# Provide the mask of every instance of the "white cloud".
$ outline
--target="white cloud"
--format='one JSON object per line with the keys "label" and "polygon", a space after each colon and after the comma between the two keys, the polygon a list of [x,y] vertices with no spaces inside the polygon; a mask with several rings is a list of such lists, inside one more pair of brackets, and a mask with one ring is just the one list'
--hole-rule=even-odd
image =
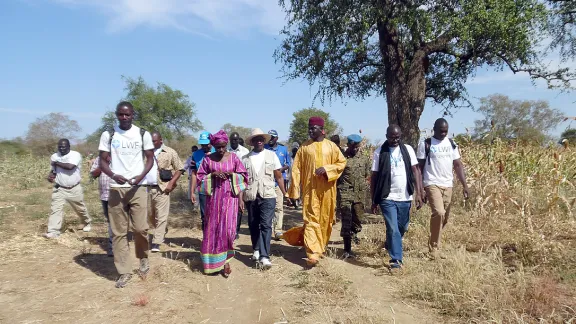
{"label": "white cloud", "polygon": [[[47,115],[55,111],[33,110],[29,109],[7,108],[0,108],[0,112],[26,115],[35,116],[42,116]],[[90,112],[61,112],[61,113],[70,117],[71,118],[84,119],[88,119],[101,118],[103,114],[94,113]]]}
{"label": "white cloud", "polygon": [[276,0],[49,0],[55,3],[71,7],[94,9],[109,17],[108,29],[115,32],[146,26],[160,28],[171,28],[207,36],[217,33],[224,34],[240,34],[254,30],[269,34],[277,34],[284,24],[284,15]]}

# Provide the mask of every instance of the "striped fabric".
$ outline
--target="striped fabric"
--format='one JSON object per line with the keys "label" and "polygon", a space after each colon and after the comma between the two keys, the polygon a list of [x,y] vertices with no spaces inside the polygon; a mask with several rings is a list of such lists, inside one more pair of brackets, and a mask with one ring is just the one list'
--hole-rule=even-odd
{"label": "striped fabric", "polygon": [[234,194],[234,195],[238,196],[242,191],[246,190],[246,185],[247,181],[246,180],[242,174],[234,173],[232,176],[232,190]]}
{"label": "striped fabric", "polygon": [[207,178],[213,178],[209,175],[214,172],[230,172],[238,175],[240,177],[230,177],[226,179],[214,178],[210,182],[211,191],[211,195],[206,197],[204,235],[201,250],[201,256],[205,273],[213,273],[221,271],[226,263],[234,257],[234,240],[236,235],[238,207],[239,206],[238,197],[234,192],[233,185],[234,180],[229,178],[235,178],[237,182],[236,186],[240,188],[247,185],[247,173],[242,163],[235,154],[230,154],[228,158],[224,161],[216,162],[210,159],[210,156],[206,156],[203,160],[199,168],[197,175],[200,182],[204,182]]}
{"label": "striped fabric", "polygon": [[198,190],[199,194],[210,196],[212,195],[212,178],[211,174],[207,174],[205,178],[201,181]]}

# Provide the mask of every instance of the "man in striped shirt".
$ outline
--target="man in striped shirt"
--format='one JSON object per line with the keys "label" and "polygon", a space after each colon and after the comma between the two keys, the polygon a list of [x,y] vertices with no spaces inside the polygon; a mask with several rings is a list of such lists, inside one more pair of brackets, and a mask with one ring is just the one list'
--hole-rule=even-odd
{"label": "man in striped shirt", "polygon": [[[112,244],[112,238],[113,236],[109,220],[108,207],[108,201],[110,186],[110,177],[104,173],[101,172],[99,165],[100,157],[97,157],[92,164],[90,171],[91,176],[98,179],[98,187],[100,194],[100,198],[103,210],[104,215],[108,224],[108,236],[109,234],[108,243],[109,243],[108,248],[107,254],[109,257],[113,257]],[[108,160],[106,162],[110,165],[110,156],[108,156]]]}

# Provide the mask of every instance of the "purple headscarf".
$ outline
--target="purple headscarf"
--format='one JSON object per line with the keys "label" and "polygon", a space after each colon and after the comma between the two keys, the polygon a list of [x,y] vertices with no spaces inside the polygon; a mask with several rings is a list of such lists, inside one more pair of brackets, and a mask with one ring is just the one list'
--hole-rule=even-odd
{"label": "purple headscarf", "polygon": [[209,138],[212,145],[216,145],[216,143],[228,143],[229,141],[228,135],[227,135],[225,131],[221,130],[214,134],[210,134]]}

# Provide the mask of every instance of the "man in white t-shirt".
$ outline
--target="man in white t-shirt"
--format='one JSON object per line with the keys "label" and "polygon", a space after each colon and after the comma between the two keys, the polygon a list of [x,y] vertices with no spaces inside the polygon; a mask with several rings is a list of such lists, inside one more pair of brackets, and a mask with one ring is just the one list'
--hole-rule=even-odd
{"label": "man in white t-shirt", "polygon": [[460,154],[457,146],[452,140],[447,137],[449,125],[447,121],[443,118],[435,120],[433,137],[427,139],[419,144],[417,157],[423,177],[423,182],[425,193],[425,201],[429,201],[432,212],[430,227],[429,250],[431,259],[436,259],[440,256],[438,250],[440,241],[441,231],[448,221],[451,202],[453,182],[453,168],[459,180],[463,186],[464,199],[468,199],[468,189],[466,181],[464,166],[460,158]]}
{"label": "man in white t-shirt", "polygon": [[248,212],[248,219],[253,251],[253,260],[260,262],[263,269],[269,269],[272,265],[270,261],[270,244],[272,236],[272,224],[275,214],[276,201],[277,196],[275,179],[277,181],[280,189],[280,193],[284,196],[286,192],[283,180],[281,163],[276,153],[270,150],[264,149],[264,145],[270,140],[270,135],[265,133],[260,129],[257,128],[252,130],[252,134],[245,140],[253,146],[253,150],[241,160],[242,161],[248,173],[248,184],[243,196]]}
{"label": "man in white t-shirt", "polygon": [[58,142],[58,152],[51,155],[51,171],[47,180],[55,185],[52,193],[51,212],[48,222],[48,229],[44,237],[49,238],[59,238],[63,217],[63,207],[67,201],[84,223],[83,231],[88,233],[91,229],[91,219],[89,215],[83,199],[83,190],[80,184],[81,178],[81,167],[82,157],[80,153],[75,151],[70,151],[70,143],[68,139],[60,139]]}
{"label": "man in white t-shirt", "polygon": [[[108,204],[110,221],[113,234],[113,244],[114,262],[120,276],[116,283],[116,288],[123,288],[132,277],[132,265],[127,237],[131,222],[133,228],[133,234],[136,256],[140,260],[139,275],[144,278],[149,272],[148,254],[149,244],[147,234],[148,229],[147,212],[147,195],[146,188],[141,185],[147,173],[151,170],[154,160],[153,146],[151,134],[132,124],[134,116],[134,108],[130,102],[120,102],[115,109],[119,125],[114,127],[113,133],[106,131],[102,134],[99,145],[100,157],[100,170],[111,178]],[[110,165],[104,163],[111,156]]]}
{"label": "man in white t-shirt", "polygon": [[418,209],[423,205],[421,194],[422,190],[421,176],[414,150],[410,145],[401,143],[401,128],[397,125],[390,125],[387,129],[386,140],[381,147],[375,150],[373,159],[371,185],[372,211],[376,214],[378,205],[384,215],[386,226],[386,236],[385,247],[390,255],[389,268],[392,274],[397,271],[403,266],[402,238],[408,228],[410,220],[410,210],[414,194],[416,195],[416,205]]}

